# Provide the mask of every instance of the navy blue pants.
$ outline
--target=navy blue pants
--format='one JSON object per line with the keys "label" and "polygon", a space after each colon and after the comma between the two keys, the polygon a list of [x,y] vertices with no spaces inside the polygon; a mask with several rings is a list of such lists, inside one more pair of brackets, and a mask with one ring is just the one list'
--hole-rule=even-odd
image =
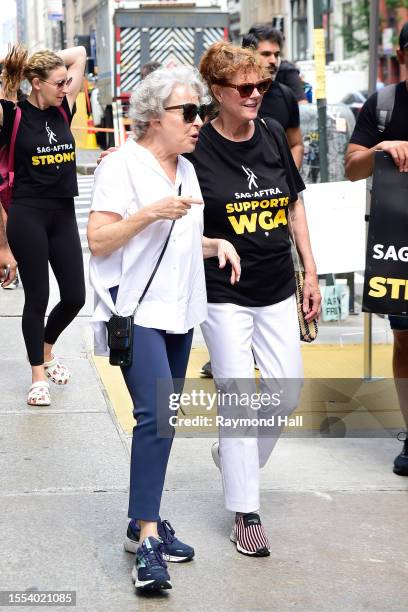
{"label": "navy blue pants", "polygon": [[[133,430],[130,475],[129,508],[128,513],[129,518],[154,521],[159,518],[160,505],[168,461],[173,439],[173,431],[169,426],[166,437],[158,434],[158,416],[161,423],[168,422],[168,418],[176,413],[170,411],[167,393],[180,392],[186,372],[192,342],[193,330],[185,334],[169,334],[161,330],[134,325],[133,359],[131,366],[121,368],[124,379],[133,402],[133,414],[137,423]],[[113,299],[116,300],[117,288],[111,289]],[[158,380],[162,389],[159,395],[157,386]],[[166,393],[162,392],[167,387]]]}

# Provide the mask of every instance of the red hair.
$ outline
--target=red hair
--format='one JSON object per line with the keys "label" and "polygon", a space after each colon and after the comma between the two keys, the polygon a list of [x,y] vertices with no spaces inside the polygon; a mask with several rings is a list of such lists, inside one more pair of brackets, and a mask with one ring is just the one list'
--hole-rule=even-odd
{"label": "red hair", "polygon": [[210,90],[214,84],[222,84],[229,81],[238,73],[242,73],[245,75],[251,72],[257,73],[260,79],[271,77],[268,70],[262,66],[257,52],[250,48],[244,48],[236,46],[224,41],[220,41],[211,45],[202,56],[199,67],[200,72],[203,78],[206,82]]}

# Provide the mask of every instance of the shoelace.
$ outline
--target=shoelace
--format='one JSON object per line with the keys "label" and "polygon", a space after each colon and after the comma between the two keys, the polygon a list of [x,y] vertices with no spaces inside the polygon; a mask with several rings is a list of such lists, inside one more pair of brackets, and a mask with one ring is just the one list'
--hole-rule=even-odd
{"label": "shoelace", "polygon": [[160,565],[162,567],[167,568],[167,565],[163,558],[163,545],[164,544],[160,543],[152,549],[148,550],[145,546],[143,547],[144,553],[148,566],[151,567],[156,565]]}
{"label": "shoelace", "polygon": [[164,544],[171,544],[175,539],[174,534],[175,536],[175,531],[168,520],[165,520],[161,522],[161,527],[162,527],[160,536]]}

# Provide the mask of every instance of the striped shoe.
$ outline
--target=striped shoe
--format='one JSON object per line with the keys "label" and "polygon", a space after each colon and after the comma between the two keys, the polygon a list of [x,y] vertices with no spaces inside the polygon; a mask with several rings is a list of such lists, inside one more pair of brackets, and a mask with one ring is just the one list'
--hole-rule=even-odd
{"label": "striped shoe", "polygon": [[243,554],[258,557],[270,556],[270,546],[259,516],[257,513],[249,513],[239,516],[236,520],[230,536],[231,541],[235,543],[238,551]]}

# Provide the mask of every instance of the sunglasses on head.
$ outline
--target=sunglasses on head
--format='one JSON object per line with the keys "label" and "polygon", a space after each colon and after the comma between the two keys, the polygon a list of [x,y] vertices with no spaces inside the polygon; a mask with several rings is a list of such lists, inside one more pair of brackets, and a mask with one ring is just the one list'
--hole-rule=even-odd
{"label": "sunglasses on head", "polygon": [[193,123],[198,115],[202,121],[206,114],[207,107],[203,105],[201,106],[191,103],[184,103],[186,104],[177,105],[164,108],[165,111],[176,109],[183,109],[183,118],[186,123]]}
{"label": "sunglasses on head", "polygon": [[69,78],[61,80],[56,82],[52,82],[44,79],[39,79],[40,81],[45,82],[54,86],[60,89],[64,88],[65,86],[68,87],[70,86],[73,80],[73,77],[69,77]]}
{"label": "sunglasses on head", "polygon": [[237,90],[241,98],[245,98],[251,96],[255,88],[261,95],[267,92],[270,87],[272,83],[272,79],[264,79],[255,83],[243,83],[238,85],[230,83],[221,83],[222,86],[229,87]]}

